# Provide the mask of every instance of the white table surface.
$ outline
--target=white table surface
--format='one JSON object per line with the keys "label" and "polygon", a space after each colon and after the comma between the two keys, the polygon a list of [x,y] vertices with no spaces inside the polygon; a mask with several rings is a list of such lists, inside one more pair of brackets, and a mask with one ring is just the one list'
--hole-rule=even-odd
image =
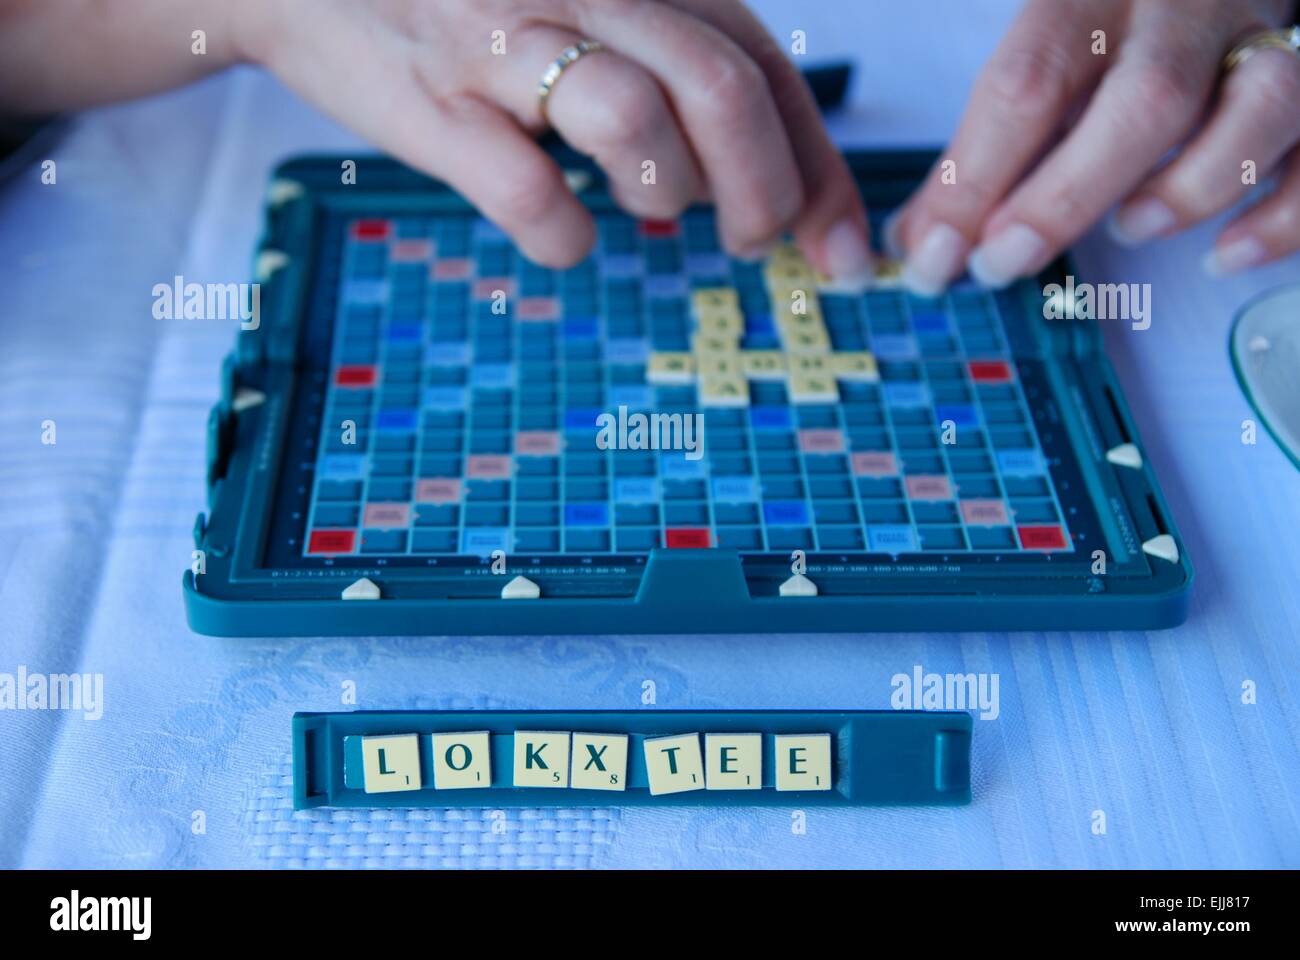
{"label": "white table surface", "polygon": [[[269,170],[292,153],[365,149],[261,73],[244,69],[165,96],[84,114],[57,148],[58,185],[42,186],[36,168],[0,189],[0,669],[103,674],[103,719],[50,711],[0,712],[0,866],[489,865],[702,866],[1300,866],[1300,715],[1295,700],[1300,628],[1300,476],[1266,436],[1254,447],[1240,443],[1240,422],[1251,413],[1232,376],[1225,345],[1232,315],[1252,294],[1300,277],[1300,259],[1229,281],[1210,282],[1195,265],[1213,237],[1209,226],[1135,254],[1094,233],[1077,251],[1086,278],[1154,284],[1155,323],[1143,333],[1108,324],[1107,345],[1199,577],[1187,625],[1161,633],[705,637],[404,638],[329,640],[219,640],[189,632],[179,597],[194,515],[204,507],[204,423],[233,332],[225,323],[153,320],[151,287],[176,275],[213,282],[246,280]],[[888,707],[891,677],[918,664],[937,672],[998,672],[1001,716],[975,724],[974,802],[969,808],[811,811],[806,835],[792,834],[789,811],[734,808],[510,812],[505,833],[492,833],[489,811],[290,813],[288,797],[289,717],[294,710],[340,709],[341,683],[356,682],[360,707],[637,708],[643,679],[655,679],[661,708]],[[831,125],[840,142],[857,146],[939,144],[951,134],[973,77],[1012,14],[1014,4],[839,2],[772,2],[757,5],[778,34],[807,30],[810,60],[850,56],[860,63],[851,110]],[[39,443],[44,419],[57,421],[57,446]],[[1257,685],[1258,703],[1241,703],[1243,681]],[[1095,810],[1106,811],[1107,833],[1092,833]],[[207,832],[191,829],[202,810]]]}

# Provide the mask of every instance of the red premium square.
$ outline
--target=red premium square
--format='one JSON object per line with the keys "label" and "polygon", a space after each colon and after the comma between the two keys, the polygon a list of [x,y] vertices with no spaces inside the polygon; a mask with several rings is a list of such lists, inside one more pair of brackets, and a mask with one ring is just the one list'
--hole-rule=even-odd
{"label": "red premium square", "polygon": [[334,530],[323,529],[312,531],[309,539],[308,554],[345,554],[354,552],[355,538],[355,531],[349,530]]}
{"label": "red premium square", "polygon": [[352,225],[352,237],[357,240],[374,241],[387,239],[390,233],[390,225],[387,220],[379,219],[356,220]]}
{"label": "red premium square", "polygon": [[376,382],[376,368],[372,365],[342,365],[336,369],[335,383],[338,387],[373,387]]}
{"label": "red premium square", "polygon": [[1058,526],[1052,525],[1044,526],[1019,526],[1018,531],[1022,547],[1027,550],[1062,550],[1067,548],[1067,543],[1063,530]]}
{"label": "red premium square", "polygon": [[970,361],[968,366],[971,378],[978,383],[1009,383],[1012,379],[1012,374],[1008,363],[1004,361]]}
{"label": "red premium square", "polygon": [[710,530],[703,528],[677,528],[666,530],[666,544],[668,548],[708,548],[712,546]]}
{"label": "red premium square", "polygon": [[646,220],[641,222],[640,227],[642,235],[648,237],[672,237],[678,234],[678,224],[674,221],[664,221]]}

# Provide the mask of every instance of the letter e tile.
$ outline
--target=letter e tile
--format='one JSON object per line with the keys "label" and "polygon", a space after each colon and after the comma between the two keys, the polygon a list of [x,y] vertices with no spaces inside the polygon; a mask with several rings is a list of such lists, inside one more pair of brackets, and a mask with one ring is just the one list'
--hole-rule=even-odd
{"label": "letter e tile", "polygon": [[776,790],[781,791],[816,791],[832,789],[831,760],[831,734],[817,734],[775,735],[775,768]]}
{"label": "letter e tile", "polygon": [[759,790],[762,785],[762,735],[757,733],[707,733],[705,737],[706,783],[707,790]]}

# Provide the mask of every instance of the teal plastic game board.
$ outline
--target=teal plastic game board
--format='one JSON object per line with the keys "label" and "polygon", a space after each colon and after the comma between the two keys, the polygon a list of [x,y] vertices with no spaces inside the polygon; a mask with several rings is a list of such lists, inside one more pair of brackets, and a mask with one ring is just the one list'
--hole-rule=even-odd
{"label": "teal plastic game board", "polygon": [[970,758],[972,719],[970,713],[931,711],[763,711],[360,711],[348,713],[298,713],[293,718],[294,807],[564,807],[660,805],[832,806],[894,804],[960,805],[971,801]]}
{"label": "teal plastic game board", "polygon": [[[195,523],[195,562],[183,579],[189,621],[197,631],[219,635],[644,633],[1161,628],[1183,620],[1193,574],[1092,321],[1044,319],[1043,285],[1064,279],[1065,263],[1007,291],[989,292],[964,279],[938,300],[909,296],[888,268],[869,288],[845,289],[821,281],[791,246],[761,264],[732,260],[719,250],[711,209],[690,209],[678,223],[638,222],[614,207],[599,171],[578,156],[560,154],[572,183],[598,222],[597,250],[581,265],[561,273],[527,263],[502,233],[449,189],[381,158],[359,161],[354,185],[341,182],[342,157],[293,160],[275,175],[258,263],[261,315],[239,334],[209,426],[209,512]],[[874,222],[907,197],[934,157],[913,152],[850,156]]]}

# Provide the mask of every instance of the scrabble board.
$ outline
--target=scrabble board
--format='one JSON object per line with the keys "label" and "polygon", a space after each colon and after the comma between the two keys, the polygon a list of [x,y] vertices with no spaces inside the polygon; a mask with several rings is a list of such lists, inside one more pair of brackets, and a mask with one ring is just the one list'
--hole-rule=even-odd
{"label": "scrabble board", "polygon": [[[576,268],[554,272],[526,261],[502,232],[448,190],[381,160],[366,161],[356,187],[340,186],[331,160],[296,161],[277,176],[260,263],[263,311],[256,329],[242,331],[211,426],[212,512],[195,526],[196,557],[185,582],[191,622],[204,632],[579,632],[620,627],[640,631],[929,629],[1068,626],[1159,627],[1181,620],[1192,573],[1091,325],[1043,317],[1043,278],[995,293],[963,280],[937,300],[908,295],[888,263],[870,284],[847,289],[820,277],[793,245],[781,245],[764,262],[740,262],[719,250],[713,210],[695,207],[673,223],[638,222],[615,208],[594,169],[571,156],[565,161],[597,223],[597,248]],[[873,216],[883,217],[924,170],[924,157],[886,154],[853,158]]]}
{"label": "scrabble board", "polygon": [[718,804],[828,806],[895,804],[959,805],[971,802],[970,746],[973,721],[970,713],[934,711],[646,711],[362,711],[347,713],[298,713],[293,718],[294,807],[369,807],[714,805]]}

